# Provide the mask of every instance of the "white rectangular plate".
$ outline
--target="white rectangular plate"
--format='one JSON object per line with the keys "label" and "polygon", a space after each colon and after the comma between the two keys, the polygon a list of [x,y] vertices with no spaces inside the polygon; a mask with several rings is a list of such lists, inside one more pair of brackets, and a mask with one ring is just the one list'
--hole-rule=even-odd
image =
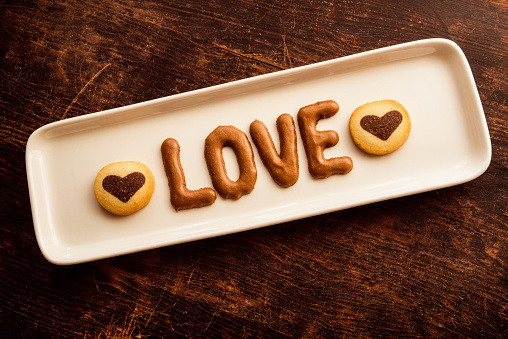
{"label": "white rectangular plate", "polygon": [[[463,53],[455,43],[442,39],[428,39],[380,49],[311,65],[278,72],[53,123],[36,130],[28,140],[26,151],[27,173],[35,231],[41,251],[48,260],[56,264],[72,264],[241,231],[458,184],[474,179],[483,173],[490,163],[491,147],[487,125],[479,97],[469,65]],[[300,178],[294,186],[284,189],[274,183],[261,162],[254,146],[258,177],[254,192],[236,201],[226,200],[219,197],[212,206],[177,212],[170,206],[168,185],[160,153],[161,142],[169,137],[177,139],[181,147],[181,159],[189,190],[212,185],[203,154],[204,139],[219,125],[233,125],[248,134],[250,123],[257,118],[266,124],[278,149],[278,137],[275,126],[276,118],[283,113],[289,113],[295,118],[300,107],[330,98],[340,104],[340,111],[333,117],[319,121],[318,130],[336,130],[341,140],[337,145],[325,151],[325,157],[350,156],[355,165],[351,173],[318,180],[312,179],[307,169],[307,161],[299,133]],[[398,150],[386,156],[371,156],[356,148],[349,133],[348,122],[353,109],[365,103],[382,99],[392,99],[400,102],[407,108],[412,120],[412,129],[408,141]],[[96,200],[93,191],[93,182],[98,171],[107,164],[131,159],[145,163],[153,172],[156,183],[151,202],[143,210],[126,217],[117,217],[103,210]],[[234,155],[225,150],[227,167],[232,179],[239,174]]]}

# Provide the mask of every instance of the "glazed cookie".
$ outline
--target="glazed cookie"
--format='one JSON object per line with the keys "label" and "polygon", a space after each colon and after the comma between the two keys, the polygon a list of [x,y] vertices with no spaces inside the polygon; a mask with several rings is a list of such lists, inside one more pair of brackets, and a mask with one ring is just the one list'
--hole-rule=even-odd
{"label": "glazed cookie", "polygon": [[280,186],[284,188],[290,187],[297,182],[299,175],[299,170],[297,146],[297,136],[294,121],[291,115],[284,113],[278,117],[276,124],[280,141],[280,154],[278,154],[272,139],[265,124],[258,120],[251,123],[250,128],[250,133],[254,143],[258,150],[260,158],[274,181]]}
{"label": "glazed cookie", "polygon": [[119,215],[129,215],[145,207],[150,201],[154,188],[154,178],[149,168],[145,165],[139,162],[133,161],[123,161],[110,164],[102,168],[97,175],[95,180],[94,187],[95,195],[100,205],[110,212]]}
{"label": "glazed cookie", "polygon": [[409,135],[411,127],[411,121],[407,111],[399,102],[392,100],[380,100],[365,104],[355,109],[350,118],[349,125],[351,135],[356,145],[362,150],[368,153],[378,155],[384,155],[393,152],[402,146],[407,139]]}
{"label": "glazed cookie", "polygon": [[[254,188],[257,178],[257,174],[252,147],[245,133],[233,126],[218,126],[205,140],[205,159],[212,181],[214,187],[221,197],[225,199],[231,199],[238,200],[244,195],[250,194]],[[236,181],[232,181],[227,175],[223,152],[223,147],[228,147],[232,148],[237,158],[240,173],[239,177]]]}
{"label": "glazed cookie", "polygon": [[211,187],[205,187],[195,190],[188,190],[183,169],[180,159],[180,147],[178,141],[172,138],[168,138],[162,143],[161,150],[163,163],[168,181],[170,192],[170,202],[176,211],[207,206],[212,205],[216,199],[216,193]]}
{"label": "glazed cookie", "polygon": [[333,100],[322,101],[300,108],[297,116],[299,127],[307,157],[309,172],[314,179],[324,179],[336,174],[348,174],[353,168],[353,163],[352,159],[346,156],[336,157],[328,159],[324,158],[324,152],[325,148],[334,147],[339,141],[339,136],[336,132],[331,130],[321,131],[316,129],[319,120],[332,117],[339,111],[339,105]]}

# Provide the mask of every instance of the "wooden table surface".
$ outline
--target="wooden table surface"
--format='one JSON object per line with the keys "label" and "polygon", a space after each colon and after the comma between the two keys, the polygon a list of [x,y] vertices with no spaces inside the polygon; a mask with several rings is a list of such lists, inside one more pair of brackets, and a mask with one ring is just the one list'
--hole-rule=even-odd
{"label": "wooden table surface", "polygon": [[[0,5],[1,32],[0,105],[1,109],[0,286],[0,337],[13,338],[216,338],[264,337],[313,338],[430,337],[506,338],[508,334],[508,128],[508,4],[505,0],[397,1],[293,1],[289,0],[231,1],[200,0],[176,1],[83,0],[41,1],[3,1]],[[44,259],[35,237],[26,178],[25,149],[28,137],[39,127],[52,122],[259,75],[416,40],[435,37],[451,39],[461,47],[470,64],[483,105],[492,141],[492,160],[485,174],[464,184],[249,231],[70,266],[57,266]]]}

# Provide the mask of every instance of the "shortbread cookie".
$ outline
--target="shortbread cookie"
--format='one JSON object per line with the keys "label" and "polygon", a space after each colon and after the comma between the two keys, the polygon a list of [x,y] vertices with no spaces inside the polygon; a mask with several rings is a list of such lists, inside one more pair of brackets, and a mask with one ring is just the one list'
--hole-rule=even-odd
{"label": "shortbread cookie", "polygon": [[154,188],[154,178],[149,168],[145,165],[139,162],[133,161],[123,161],[110,164],[102,168],[97,175],[95,180],[94,187],[95,195],[100,205],[110,212],[119,215],[129,215],[145,207],[150,201]]}
{"label": "shortbread cookie", "polygon": [[380,155],[384,155],[393,152],[402,146],[408,138],[411,128],[411,121],[407,111],[399,102],[392,100],[381,100],[365,104],[355,109],[350,118],[349,125],[351,135],[356,145],[362,150],[371,154]]}

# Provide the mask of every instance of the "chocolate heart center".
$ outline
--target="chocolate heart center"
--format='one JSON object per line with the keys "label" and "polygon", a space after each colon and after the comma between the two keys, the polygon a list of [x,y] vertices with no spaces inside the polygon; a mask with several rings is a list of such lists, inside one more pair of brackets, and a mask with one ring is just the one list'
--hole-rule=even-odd
{"label": "chocolate heart center", "polygon": [[105,190],[120,200],[125,203],[144,185],[145,181],[145,177],[142,173],[138,172],[133,172],[124,177],[123,178],[115,175],[109,175],[104,178],[102,183],[104,190]]}
{"label": "chocolate heart center", "polygon": [[388,139],[401,123],[403,119],[402,114],[396,110],[391,110],[381,117],[376,116],[372,115],[366,115],[360,120],[360,124],[363,129],[384,141]]}

